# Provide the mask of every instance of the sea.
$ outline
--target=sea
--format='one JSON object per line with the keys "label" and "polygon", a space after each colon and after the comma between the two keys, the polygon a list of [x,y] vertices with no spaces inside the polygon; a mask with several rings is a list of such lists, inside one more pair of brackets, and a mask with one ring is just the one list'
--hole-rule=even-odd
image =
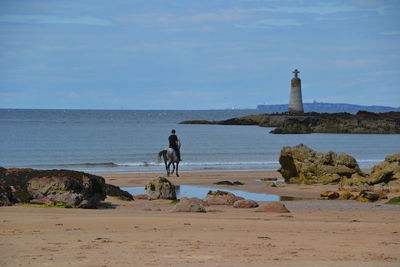
{"label": "sea", "polygon": [[323,153],[331,150],[337,153],[346,153],[355,157],[361,168],[369,168],[384,160],[387,155],[400,152],[400,135],[356,134],[300,134],[276,135],[268,133],[273,129],[254,126],[190,125],[178,123],[185,120],[220,120],[263,112],[257,110],[80,110],[0,109],[0,166],[6,168],[69,169],[97,173],[147,173],[164,172],[164,164],[156,162],[157,153],[168,146],[168,137],[174,128],[182,144],[181,151],[183,161],[179,164],[180,172],[229,171],[265,171],[276,170],[280,165],[278,159],[282,147],[303,144]]}

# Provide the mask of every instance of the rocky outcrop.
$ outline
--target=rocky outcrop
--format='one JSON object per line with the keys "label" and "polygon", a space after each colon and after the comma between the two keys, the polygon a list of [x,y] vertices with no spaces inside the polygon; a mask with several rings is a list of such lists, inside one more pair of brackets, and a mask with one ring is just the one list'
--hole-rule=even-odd
{"label": "rocky outcrop", "polygon": [[337,154],[331,151],[324,153],[317,152],[302,144],[294,147],[284,147],[281,151],[279,161],[282,167],[278,170],[284,178],[286,183],[307,184],[335,184],[345,179],[351,178],[355,174],[362,176],[366,176],[360,169],[356,161],[352,156],[345,154]]}
{"label": "rocky outcrop", "polygon": [[[26,203],[31,202],[70,207],[87,208],[96,208],[100,202],[106,198],[107,190],[107,185],[103,177],[81,172],[69,170],[46,170],[24,169],[10,169],[0,168],[0,205],[11,205],[17,203]],[[130,194],[121,192],[120,193],[129,198]],[[118,188],[110,185],[109,188]]]}
{"label": "rocky outcrop", "polygon": [[276,134],[294,134],[317,133],[351,133],[374,134],[400,134],[400,112],[375,113],[363,111],[359,111],[357,114],[341,113],[319,113],[313,112],[295,115],[286,113],[252,115],[220,121],[185,121],[180,123],[185,124],[205,124],[228,125],[257,125],[263,127],[276,127],[270,132]]}
{"label": "rocky outcrop", "polygon": [[163,177],[157,177],[149,182],[145,187],[147,194],[150,198],[151,199],[164,199],[175,200],[176,196],[175,185],[174,185],[167,179]]}
{"label": "rocky outcrop", "polygon": [[236,208],[255,208],[259,206],[260,205],[256,202],[252,200],[239,200],[235,202],[234,201],[233,207]]}
{"label": "rocky outcrop", "polygon": [[351,179],[341,181],[341,185],[344,187],[353,186],[360,186],[381,184],[392,185],[400,185],[400,153],[396,153],[386,157],[384,161],[377,165],[373,167],[369,176],[356,174],[352,175]]}
{"label": "rocky outcrop", "polygon": [[228,192],[218,190],[216,191],[209,191],[207,195],[204,200],[206,202],[210,205],[233,205],[236,201],[245,199]]}
{"label": "rocky outcrop", "polygon": [[288,213],[290,212],[283,203],[279,202],[270,202],[268,203],[260,206],[254,211],[259,212],[267,212],[284,213]]}
{"label": "rocky outcrop", "polygon": [[400,184],[400,153],[398,153],[386,157],[384,161],[381,163],[377,165],[372,168],[371,173],[368,179],[368,184],[372,185],[374,184],[385,183],[390,185],[393,184]]}

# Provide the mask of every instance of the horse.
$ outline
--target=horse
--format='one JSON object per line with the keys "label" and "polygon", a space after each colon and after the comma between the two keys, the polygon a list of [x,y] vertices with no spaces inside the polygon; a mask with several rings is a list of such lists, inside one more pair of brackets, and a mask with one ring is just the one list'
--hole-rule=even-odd
{"label": "horse", "polygon": [[[161,158],[162,156],[165,164],[165,167],[167,172],[167,176],[174,173],[174,172],[176,168],[176,176],[179,177],[178,169],[179,165],[179,160],[176,152],[175,149],[171,148],[168,148],[163,150],[158,153],[157,162],[159,163],[161,162]],[[172,163],[173,169],[171,173],[170,171],[170,167]],[[180,149],[180,143],[178,140],[178,146]]]}

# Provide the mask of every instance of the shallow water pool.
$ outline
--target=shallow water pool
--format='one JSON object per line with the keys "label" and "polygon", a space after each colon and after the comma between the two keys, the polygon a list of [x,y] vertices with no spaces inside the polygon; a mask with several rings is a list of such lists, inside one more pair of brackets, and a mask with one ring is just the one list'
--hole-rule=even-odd
{"label": "shallow water pool", "polygon": [[[281,197],[277,195],[269,194],[264,194],[247,192],[238,190],[234,190],[217,188],[205,187],[185,185],[176,186],[176,192],[178,200],[183,197],[194,197],[202,199],[206,197],[207,193],[211,190],[213,191],[220,190],[232,193],[243,198],[256,201],[280,201]],[[142,187],[125,187],[120,189],[127,191],[133,195],[140,194],[146,194],[146,190]]]}

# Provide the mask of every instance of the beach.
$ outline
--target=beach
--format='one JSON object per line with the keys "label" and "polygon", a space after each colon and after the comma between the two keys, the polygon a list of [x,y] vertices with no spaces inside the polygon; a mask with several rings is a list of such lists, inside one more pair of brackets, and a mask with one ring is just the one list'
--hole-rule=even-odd
{"label": "beach", "polygon": [[[383,205],[382,201],[373,203],[339,200],[319,200],[319,192],[329,190],[337,190],[337,185],[287,185],[280,187],[267,186],[265,181],[257,181],[262,178],[280,178],[280,173],[263,171],[241,172],[210,172],[181,173],[180,177],[171,176],[170,180],[176,185],[191,185],[294,197],[295,201],[282,201],[291,213],[256,212],[252,209],[242,209],[218,205],[207,207],[208,213],[171,212],[170,200],[137,200],[129,202],[107,197],[106,202],[112,203],[114,208],[94,210],[26,207],[21,206],[1,207],[0,212],[0,266],[269,266],[398,266],[400,262],[400,214],[398,205]],[[129,174],[102,174],[106,182],[122,187],[141,187],[154,177],[165,176],[165,173],[133,173]],[[213,183],[226,180],[243,182],[240,186],[220,186]]]}

